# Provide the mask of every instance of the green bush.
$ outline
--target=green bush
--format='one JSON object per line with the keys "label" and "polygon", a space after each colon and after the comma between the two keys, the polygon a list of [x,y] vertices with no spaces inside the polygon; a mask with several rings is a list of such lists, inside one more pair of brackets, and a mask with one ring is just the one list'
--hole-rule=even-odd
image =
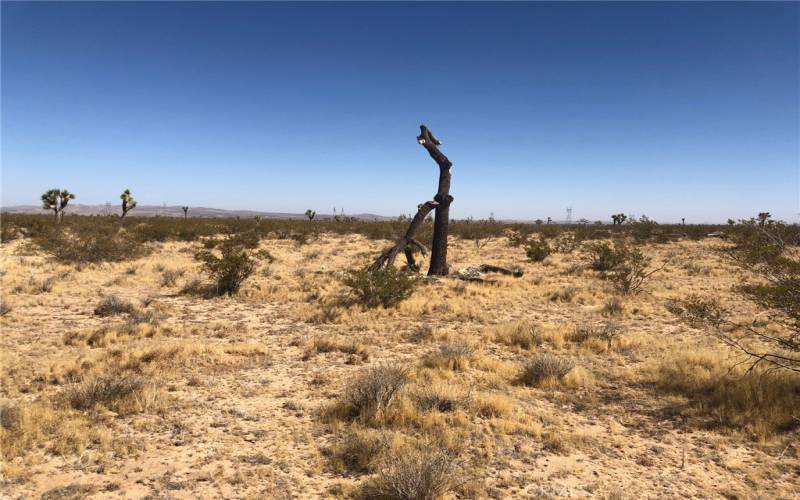
{"label": "green bush", "polygon": [[204,269],[215,282],[217,295],[232,295],[238,292],[242,284],[253,272],[255,268],[255,262],[244,248],[229,242],[223,242],[219,247],[220,256],[209,250],[200,251],[196,255],[196,259],[202,262]]}
{"label": "green bush", "polygon": [[588,263],[591,269],[603,272],[610,271],[623,262],[625,258],[626,246],[621,240],[616,240],[613,247],[607,243],[603,242],[592,243],[585,245],[584,249],[588,256]]}
{"label": "green bush", "polygon": [[534,262],[541,262],[552,253],[552,249],[545,239],[540,237],[529,241],[526,246],[526,254],[529,259]]}
{"label": "green bush", "polygon": [[390,267],[371,272],[367,270],[349,271],[342,280],[345,285],[349,287],[359,303],[369,308],[381,306],[386,307],[391,307],[396,305],[409,297],[419,284],[419,277],[406,271]]}

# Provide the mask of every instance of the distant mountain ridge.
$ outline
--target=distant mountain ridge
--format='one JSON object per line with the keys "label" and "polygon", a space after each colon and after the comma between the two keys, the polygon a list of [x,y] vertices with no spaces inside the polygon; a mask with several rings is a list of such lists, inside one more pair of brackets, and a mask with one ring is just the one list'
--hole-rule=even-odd
{"label": "distant mountain ridge", "polygon": [[[239,217],[252,217],[259,216],[263,218],[282,219],[307,219],[304,213],[265,212],[248,210],[232,210],[204,207],[189,207],[188,213],[190,217],[212,218]],[[158,216],[171,217],[184,217],[182,206],[139,205],[129,213],[129,216],[150,217]],[[117,205],[101,205],[69,204],[65,210],[65,214],[88,215],[119,215],[121,211]],[[0,207],[0,213],[17,214],[45,214],[49,212],[36,205],[16,205],[14,206]],[[357,218],[361,220],[393,220],[397,218],[367,213],[359,214],[346,214],[347,216]],[[331,219],[332,215],[318,213],[314,219]]]}

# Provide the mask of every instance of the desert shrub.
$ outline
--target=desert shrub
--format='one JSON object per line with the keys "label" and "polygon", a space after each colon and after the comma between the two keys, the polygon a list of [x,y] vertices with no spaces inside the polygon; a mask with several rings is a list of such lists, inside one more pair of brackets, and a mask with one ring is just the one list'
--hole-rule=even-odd
{"label": "desert shrub", "polygon": [[66,400],[73,409],[80,410],[86,410],[91,409],[98,405],[102,405],[111,410],[115,410],[120,408],[124,400],[135,396],[144,390],[146,383],[145,379],[137,375],[117,374],[108,374],[79,383],[67,389],[64,395]]}
{"label": "desert shrub", "polygon": [[537,354],[526,364],[520,377],[520,381],[526,385],[537,386],[549,380],[557,380],[562,378],[568,374],[575,366],[574,362],[570,359],[556,356],[549,354]]}
{"label": "desert shrub", "polygon": [[94,314],[103,317],[124,314],[133,314],[137,311],[134,305],[121,299],[115,295],[111,295],[102,300],[94,310]]}
{"label": "desert shrub", "polygon": [[185,273],[185,269],[177,269],[173,270],[169,269],[165,269],[162,273],[160,287],[171,287],[176,285],[178,279],[182,277]]}
{"label": "desert shrub", "polygon": [[441,345],[439,351],[425,357],[423,361],[424,365],[430,367],[459,371],[463,371],[469,368],[471,361],[475,358],[476,350],[475,346],[462,342],[458,342]]}
{"label": "desert shrub", "polygon": [[565,232],[558,235],[551,240],[552,249],[556,252],[561,253],[571,253],[576,250],[580,242],[580,236],[570,232]]}
{"label": "desert shrub", "polygon": [[430,447],[422,447],[389,454],[380,462],[376,476],[365,484],[361,495],[366,498],[389,500],[435,500],[441,498],[453,489],[458,480],[459,471],[455,457],[448,452]]}
{"label": "desert shrub", "polygon": [[613,284],[618,291],[624,294],[634,294],[639,292],[646,281],[654,274],[664,268],[666,264],[654,269],[649,268],[652,260],[636,248],[626,250],[623,261],[605,275]]}
{"label": "desert shrub", "polygon": [[333,464],[336,469],[360,473],[369,472],[373,470],[376,462],[384,450],[389,447],[390,442],[386,433],[372,429],[348,428],[327,452],[330,454]]}
{"label": "desert shrub", "polygon": [[616,316],[622,314],[624,311],[624,305],[622,301],[619,297],[611,297],[606,300],[601,311],[602,314],[606,316]]}
{"label": "desert shrub", "polygon": [[536,262],[541,262],[552,253],[552,249],[546,240],[542,238],[530,239],[526,246],[526,254],[529,260]]}
{"label": "desert shrub", "polygon": [[569,285],[561,289],[551,293],[549,297],[551,301],[568,302],[572,302],[578,290],[575,286]]}
{"label": "desert shrub", "polygon": [[229,241],[219,244],[219,256],[211,250],[203,250],[197,253],[195,258],[203,263],[203,268],[215,282],[217,295],[222,295],[226,294],[231,295],[237,293],[243,282],[255,271],[255,264],[248,251],[234,242]]}
{"label": "desert shrub", "polygon": [[459,386],[450,384],[427,384],[414,391],[411,395],[411,399],[418,408],[425,411],[434,410],[445,413],[468,408],[472,400],[471,393]]}
{"label": "desert shrub", "polygon": [[373,366],[364,371],[346,386],[341,401],[345,416],[349,418],[360,418],[366,421],[372,421],[393,404],[397,399],[402,389],[409,381],[407,369],[394,365]]}
{"label": "desert shrub", "polygon": [[590,268],[594,270],[603,272],[612,270],[624,261],[625,255],[625,247],[623,242],[616,240],[613,247],[605,242],[596,242],[585,245],[584,249],[588,256],[588,263]]}
{"label": "desert shrub", "polygon": [[9,304],[4,301],[0,300],[0,316],[4,316],[9,313],[11,312],[12,308]]}
{"label": "desert shrub", "polygon": [[496,328],[494,336],[494,340],[509,346],[517,346],[526,350],[530,350],[541,343],[542,337],[539,328],[536,324],[527,322],[516,322]]}
{"label": "desert shrub", "polygon": [[420,280],[418,276],[407,271],[391,267],[372,271],[364,270],[350,271],[343,277],[342,282],[351,289],[351,293],[355,296],[356,300],[364,306],[370,308],[381,306],[389,308],[396,305],[410,296],[419,284]]}
{"label": "desert shrub", "polygon": [[523,233],[518,230],[514,229],[507,229],[504,233],[504,235],[507,239],[510,246],[514,247],[518,247],[522,245],[526,241],[526,237]]}
{"label": "desert shrub", "polygon": [[601,272],[602,277],[609,280],[620,293],[627,294],[634,294],[639,292],[644,284],[651,276],[665,267],[666,263],[654,269],[649,268],[652,260],[643,253],[640,249],[629,246],[622,240],[615,240],[613,247],[607,243],[602,242],[589,244],[585,247],[589,261],[589,266],[593,269]]}
{"label": "desert shrub", "polygon": [[575,342],[582,343],[595,339],[606,343],[610,347],[613,341],[621,334],[623,330],[622,326],[616,323],[608,322],[601,325],[594,325],[583,323],[576,325],[570,335],[570,339]]}

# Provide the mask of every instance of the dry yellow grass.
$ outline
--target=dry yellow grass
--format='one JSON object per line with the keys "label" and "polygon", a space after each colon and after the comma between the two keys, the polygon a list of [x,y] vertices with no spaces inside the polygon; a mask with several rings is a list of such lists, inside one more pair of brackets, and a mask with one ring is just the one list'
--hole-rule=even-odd
{"label": "dry yellow grass", "polygon": [[[323,234],[304,246],[290,240],[263,240],[261,245],[274,259],[264,260],[236,297],[206,298],[180,292],[201,276],[190,243],[161,243],[149,256],[129,262],[72,267],[50,261],[18,240],[0,248],[3,300],[12,310],[0,317],[2,496],[34,498],[44,493],[203,498],[267,498],[280,494],[302,498],[343,497],[369,492],[389,494],[394,486],[423,480],[445,496],[506,498],[568,495],[605,498],[632,497],[755,497],[788,498],[797,496],[798,381],[787,374],[729,371],[738,358],[701,332],[681,325],[663,307],[665,299],[695,293],[720,296],[745,318],[757,312],[729,292],[739,277],[711,251],[711,242],[684,242],[646,246],[645,252],[671,265],[646,285],[647,293],[619,298],[609,284],[582,267],[579,254],[554,254],[538,265],[527,261],[522,248],[509,246],[505,238],[451,242],[450,258],[453,269],[485,262],[524,269],[523,278],[500,276],[495,284],[466,283],[451,277],[427,282],[398,307],[365,310],[348,304],[339,272],[361,265],[388,243]],[[387,365],[403,369],[406,379],[391,397],[361,398],[352,388]],[[572,369],[525,385],[519,381],[532,360],[543,355],[569,360]],[[133,308],[106,316],[95,315],[95,308],[113,295]]]}

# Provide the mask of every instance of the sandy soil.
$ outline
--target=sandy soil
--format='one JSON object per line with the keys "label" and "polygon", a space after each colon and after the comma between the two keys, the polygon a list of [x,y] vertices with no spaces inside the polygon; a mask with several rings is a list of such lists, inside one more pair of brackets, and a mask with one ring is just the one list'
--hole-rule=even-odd
{"label": "sandy soil", "polygon": [[[442,383],[466,388],[475,400],[499,397],[496,411],[466,409],[457,415],[415,415],[412,423],[387,425],[388,431],[409,437],[449,432],[461,445],[469,481],[447,494],[452,497],[529,498],[800,498],[800,467],[796,429],[760,439],[747,432],[715,424],[714,416],[700,411],[684,396],[659,390],[652,378],[659,363],[697,352],[713,352],[723,361],[732,356],[708,336],[677,321],[663,306],[665,299],[696,293],[724,296],[744,316],[759,313],[730,295],[730,287],[742,278],[714,255],[711,242],[682,242],[645,247],[656,263],[671,261],[637,296],[621,298],[623,312],[611,316],[604,308],[615,292],[592,272],[578,269],[580,254],[553,255],[539,265],[525,261],[524,249],[511,247],[505,238],[453,242],[449,255],[453,269],[485,262],[523,268],[523,278],[500,276],[495,284],[467,283],[451,277],[425,284],[397,308],[369,310],[345,303],[339,272],[365,263],[387,244],[358,237],[323,236],[303,246],[289,240],[262,241],[275,261],[264,260],[238,296],[209,299],[178,293],[200,271],[191,244],[163,243],[148,257],[130,262],[76,267],[55,263],[17,240],[1,248],[3,302],[12,309],[0,319],[3,404],[23,408],[50,401],[45,409],[59,421],[40,431],[33,417],[25,450],[4,458],[2,495],[7,498],[157,498],[325,498],[350,496],[372,475],[368,472],[354,472],[335,466],[331,450],[350,423],[332,422],[323,416],[353,377],[368,367],[394,362],[413,368],[415,384]],[[77,410],[63,407],[59,399],[73,384],[102,373],[121,359],[132,360],[153,387],[152,401],[139,401],[141,411]],[[561,384],[531,388],[515,381],[518,371],[531,356],[544,351],[572,359],[579,367]],[[126,315],[98,317],[94,307],[113,294],[143,310],[156,311],[160,321],[125,332]],[[453,370],[424,364],[446,344],[472,345],[476,350],[468,366]],[[621,326],[621,334],[611,342],[574,342],[570,336],[577,324],[602,325],[610,320]],[[543,341],[530,349],[502,342],[502,334],[517,322],[539,325]],[[342,348],[324,349],[313,347],[318,340],[330,340]],[[163,276],[169,270],[180,270],[173,284]]]}

